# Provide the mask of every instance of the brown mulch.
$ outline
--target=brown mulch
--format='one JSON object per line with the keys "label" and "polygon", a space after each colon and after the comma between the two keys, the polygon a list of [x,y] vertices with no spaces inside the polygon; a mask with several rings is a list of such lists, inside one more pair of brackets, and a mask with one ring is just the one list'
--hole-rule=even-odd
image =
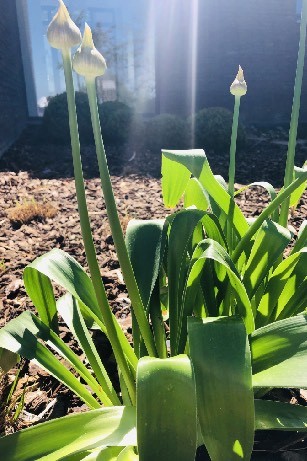
{"label": "brown mulch", "polygon": [[[81,237],[70,154],[70,149],[57,146],[32,146],[23,142],[12,147],[0,162],[0,327],[26,309],[33,308],[24,290],[22,274],[25,267],[37,257],[54,248],[59,248],[69,253],[87,270],[85,255]],[[9,405],[3,405],[0,409],[0,432],[8,433],[40,421],[66,414],[73,411],[83,411],[86,407],[57,381],[32,364],[22,360],[17,388]],[[171,212],[163,207],[160,180],[152,176],[157,172],[156,161],[150,153],[137,153],[132,157],[127,149],[120,153],[110,149],[109,161],[113,185],[121,221],[124,229],[131,218],[144,219],[164,217]],[[93,148],[89,147],[83,150],[83,162],[86,180],[86,190],[94,240],[101,272],[112,308],[126,331],[131,327],[130,304],[121,275],[106,214]],[[243,185],[255,180],[270,180],[276,186],[281,186],[286,147],[284,141],[267,135],[260,137],[252,136],[249,145],[251,153],[238,153],[238,181]],[[9,220],[8,210],[29,202],[35,202],[56,210],[55,216],[31,220],[24,224]],[[237,200],[246,216],[254,216],[260,213],[267,202],[267,194],[258,186],[241,193]],[[290,222],[296,232],[307,213],[307,196],[306,193]],[[225,156],[207,153],[214,172],[226,176]],[[16,374],[15,369],[2,380],[2,402],[4,402]],[[65,325],[61,325],[61,336],[77,351],[77,346]],[[299,166],[307,158],[305,145],[299,147]],[[14,419],[17,413],[18,405],[22,407],[18,418]],[[105,353],[111,360],[111,350]],[[109,346],[104,342],[105,351]]]}

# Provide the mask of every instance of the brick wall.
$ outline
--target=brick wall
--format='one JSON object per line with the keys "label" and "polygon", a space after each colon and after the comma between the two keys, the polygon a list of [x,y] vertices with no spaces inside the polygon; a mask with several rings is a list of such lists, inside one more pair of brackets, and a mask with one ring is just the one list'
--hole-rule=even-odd
{"label": "brick wall", "polygon": [[11,0],[1,0],[0,29],[0,156],[8,146],[16,140],[27,122],[28,114],[25,89],[24,77],[19,38],[15,1]]}
{"label": "brick wall", "polygon": [[[198,66],[196,74],[196,109],[213,106],[233,107],[233,98],[229,93],[229,86],[235,75],[239,63],[244,69],[248,87],[248,95],[241,102],[241,115],[246,123],[269,124],[276,125],[289,122],[293,95],[293,89],[298,48],[299,32],[296,10],[296,0],[255,0],[251,1],[239,0],[199,0],[198,21],[198,47],[197,56]],[[164,8],[164,14],[157,18],[158,35],[157,40],[157,88],[160,94],[158,105],[158,112],[179,112],[186,115],[190,112],[191,76],[191,44],[189,38],[193,22],[191,16],[191,0],[176,0],[176,10],[167,14]],[[301,120],[307,122],[307,67],[303,85]],[[175,38],[171,44],[167,43],[170,35]],[[168,49],[172,49],[172,55],[167,56]]]}

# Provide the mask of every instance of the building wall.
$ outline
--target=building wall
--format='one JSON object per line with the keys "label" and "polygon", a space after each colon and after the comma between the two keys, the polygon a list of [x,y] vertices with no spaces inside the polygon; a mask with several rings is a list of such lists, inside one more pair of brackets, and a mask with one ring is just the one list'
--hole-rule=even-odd
{"label": "building wall", "polygon": [[25,126],[28,118],[28,113],[23,70],[18,29],[17,18],[15,1],[9,0],[2,0],[1,4],[0,27],[0,156],[8,146],[15,141]]}
{"label": "building wall", "polygon": [[[229,93],[229,87],[236,73],[239,64],[243,67],[248,87],[248,94],[241,102],[241,115],[246,123],[267,124],[277,124],[288,123],[291,111],[299,35],[299,25],[297,11],[297,0],[255,0],[251,1],[233,0],[176,0],[175,16],[171,22],[172,26],[168,25],[173,14],[170,10],[174,0],[170,0],[168,13],[158,17],[157,22],[160,31],[169,31],[175,39],[166,47],[168,34],[157,34],[157,90],[160,94],[158,111],[188,114],[191,110],[190,95],[193,91],[193,80],[195,88],[195,110],[205,107],[221,106],[233,109],[233,98]],[[189,38],[195,26],[197,30],[197,66],[193,79],[190,70],[193,66],[192,59],[193,44]],[[306,70],[303,86],[301,120],[307,121],[307,106],[304,102],[307,96]],[[198,3],[197,21],[193,20],[191,7],[192,3]],[[171,59],[166,56],[168,46],[173,50]],[[185,22],[179,21],[179,17],[185,17]]]}

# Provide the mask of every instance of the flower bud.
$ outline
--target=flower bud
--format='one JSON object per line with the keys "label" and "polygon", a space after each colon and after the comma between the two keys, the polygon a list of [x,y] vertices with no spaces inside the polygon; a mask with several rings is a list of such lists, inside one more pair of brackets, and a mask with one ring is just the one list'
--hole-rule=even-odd
{"label": "flower bud", "polygon": [[244,79],[244,75],[241,66],[239,66],[239,69],[236,77],[230,87],[230,92],[232,95],[240,97],[246,94],[247,90],[247,85],[245,80]]}
{"label": "flower bud", "polygon": [[72,47],[80,44],[82,38],[81,33],[79,29],[70,17],[67,9],[65,5],[62,0],[59,0],[59,8],[56,14],[52,20],[48,27],[47,33],[47,37],[49,42],[52,47],[60,49],[68,49]]}
{"label": "flower bud", "polygon": [[92,33],[90,27],[85,23],[85,29],[83,38],[82,43],[76,52],[73,58],[73,67],[76,72],[81,75],[85,77],[89,77],[94,78],[100,76],[104,74],[107,68],[105,59],[101,54],[95,47],[93,42]]}

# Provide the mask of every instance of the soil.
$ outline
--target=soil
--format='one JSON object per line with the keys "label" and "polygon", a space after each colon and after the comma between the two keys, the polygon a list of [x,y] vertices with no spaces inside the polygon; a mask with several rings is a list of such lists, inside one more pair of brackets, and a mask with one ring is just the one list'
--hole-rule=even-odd
{"label": "soil", "polygon": [[[33,144],[33,127],[19,139],[0,160],[0,327],[27,309],[34,309],[25,292],[22,277],[24,268],[37,257],[54,248],[59,248],[69,253],[87,270],[87,266],[81,237],[77,207],[70,149],[64,146]],[[3,378],[0,385],[2,407],[0,411],[0,433],[10,433],[32,424],[73,412],[86,410],[86,406],[61,384],[35,365],[23,360]],[[162,218],[173,211],[164,208],[161,193],[159,155],[139,150],[132,152],[128,145],[119,149],[107,148],[110,170],[121,221],[124,229],[131,218],[141,219]],[[119,267],[107,219],[93,146],[88,146],[82,150],[83,165],[88,203],[94,240],[102,276],[112,308],[128,336],[131,332],[130,303]],[[276,188],[282,185],[287,146],[285,132],[281,129],[270,132],[260,132],[252,128],[249,135],[247,148],[237,154],[237,188],[254,181],[270,181]],[[259,214],[268,201],[267,193],[259,187],[251,187],[238,196],[237,201],[245,215],[251,217]],[[44,205],[46,210],[55,209],[55,217],[38,216],[26,223],[10,220],[8,210],[20,207],[30,202]],[[227,155],[207,152],[213,173],[227,177]],[[291,219],[292,231],[296,233],[307,212],[307,197],[306,192]],[[307,142],[300,141],[297,148],[296,163],[300,167],[307,157]],[[78,348],[67,328],[60,323],[61,336],[78,353]],[[104,337],[97,338],[103,345],[105,362],[112,368],[112,353]],[[281,397],[288,401],[295,398],[300,404],[305,402],[305,395],[286,390]],[[17,387],[11,399],[6,400],[18,372]],[[301,443],[295,448],[302,448]]]}

